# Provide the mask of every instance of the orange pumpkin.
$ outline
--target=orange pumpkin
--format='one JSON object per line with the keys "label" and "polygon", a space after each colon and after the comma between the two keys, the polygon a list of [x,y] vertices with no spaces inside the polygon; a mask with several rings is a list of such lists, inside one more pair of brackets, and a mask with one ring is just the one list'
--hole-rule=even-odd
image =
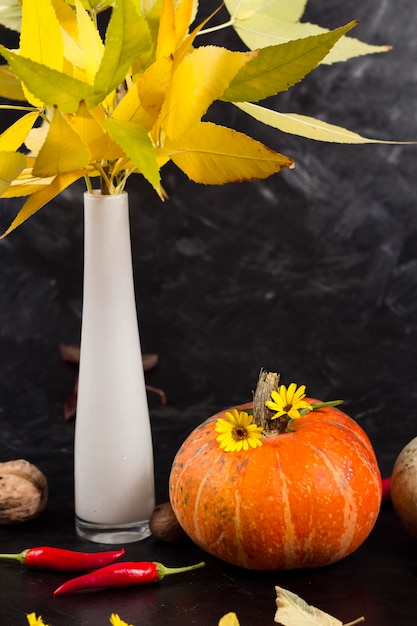
{"label": "orange pumpkin", "polygon": [[[375,454],[367,436],[357,423],[337,408],[328,407],[312,411],[291,422],[290,432],[264,432],[262,446],[228,453],[220,449],[215,429],[217,418],[225,418],[226,411],[216,414],[197,427],[185,441],[175,457],[169,481],[171,505],[180,524],[192,540],[205,551],[231,564],[256,570],[290,569],[322,566],[338,561],[355,551],[365,540],[374,526],[380,507],[382,491],[380,474]],[[253,403],[233,407],[242,410],[252,409]]]}

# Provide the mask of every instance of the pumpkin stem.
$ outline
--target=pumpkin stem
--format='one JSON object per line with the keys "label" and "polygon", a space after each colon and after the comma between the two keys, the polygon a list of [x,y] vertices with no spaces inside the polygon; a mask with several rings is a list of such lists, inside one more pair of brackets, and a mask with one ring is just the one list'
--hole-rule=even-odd
{"label": "pumpkin stem", "polygon": [[257,426],[261,427],[266,435],[280,433],[286,430],[289,419],[287,415],[273,420],[271,419],[275,412],[268,408],[264,403],[271,398],[271,392],[278,389],[280,377],[278,373],[268,372],[262,369],[260,373],[256,389],[254,393],[253,402],[253,419]]}

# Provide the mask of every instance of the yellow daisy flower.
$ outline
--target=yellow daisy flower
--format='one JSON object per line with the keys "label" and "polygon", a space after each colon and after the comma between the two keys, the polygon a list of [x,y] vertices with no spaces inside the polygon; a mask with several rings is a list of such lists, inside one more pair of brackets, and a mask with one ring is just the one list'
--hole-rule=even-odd
{"label": "yellow daisy flower", "polygon": [[278,389],[271,392],[271,400],[265,402],[266,406],[273,411],[276,411],[275,415],[270,419],[275,419],[283,416],[287,416],[291,419],[296,419],[307,412],[313,410],[313,407],[306,401],[302,399],[305,397],[305,385],[298,387],[295,383],[291,383],[287,389],[285,385],[278,386]]}
{"label": "yellow daisy flower", "polygon": [[254,448],[262,445],[262,428],[253,423],[253,417],[244,411],[238,411],[236,408],[231,411],[225,413],[226,418],[218,418],[216,422],[215,431],[220,433],[216,438],[220,447],[226,452],[233,451],[248,450],[249,447]]}
{"label": "yellow daisy flower", "polygon": [[41,616],[37,617],[35,613],[34,612],[26,615],[28,622],[29,626],[47,626],[43,621]]}

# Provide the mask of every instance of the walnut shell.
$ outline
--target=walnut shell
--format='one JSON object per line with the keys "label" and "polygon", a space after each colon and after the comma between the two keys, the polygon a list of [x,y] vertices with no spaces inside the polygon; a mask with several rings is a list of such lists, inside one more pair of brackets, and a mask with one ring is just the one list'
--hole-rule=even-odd
{"label": "walnut shell", "polygon": [[149,527],[152,534],[156,539],[167,542],[176,542],[184,540],[187,536],[185,532],[180,525],[171,506],[170,502],[166,502],[156,506],[150,518]]}
{"label": "walnut shell", "polygon": [[44,508],[46,504],[48,495],[48,490],[47,481],[44,475],[37,467],[25,460],[21,459],[0,463],[0,524],[14,524],[32,519],[38,515]]}

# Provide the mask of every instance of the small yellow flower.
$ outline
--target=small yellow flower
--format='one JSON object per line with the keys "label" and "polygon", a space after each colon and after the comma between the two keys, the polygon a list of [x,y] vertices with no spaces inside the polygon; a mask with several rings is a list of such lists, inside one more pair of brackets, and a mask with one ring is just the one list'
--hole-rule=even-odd
{"label": "small yellow flower", "polygon": [[110,622],[112,626],[133,626],[128,624],[120,618],[118,614],[112,614],[110,618]]}
{"label": "small yellow flower", "polygon": [[271,400],[264,402],[268,408],[277,412],[271,419],[275,419],[283,416],[287,416],[291,419],[296,419],[306,412],[313,410],[313,407],[306,401],[302,399],[305,397],[305,385],[298,387],[295,383],[291,383],[287,389],[285,385],[281,385],[278,389],[271,392]]}
{"label": "small yellow flower", "polygon": [[28,622],[29,626],[47,626],[43,621],[41,616],[37,617],[35,613],[34,612],[32,613],[27,615]]}
{"label": "small yellow flower", "polygon": [[233,451],[248,450],[250,447],[255,448],[262,445],[262,428],[253,423],[253,417],[244,411],[239,411],[233,408],[232,411],[225,413],[226,418],[218,418],[216,422],[215,431],[221,433],[215,438],[219,443],[220,448],[223,448],[225,452]]}

